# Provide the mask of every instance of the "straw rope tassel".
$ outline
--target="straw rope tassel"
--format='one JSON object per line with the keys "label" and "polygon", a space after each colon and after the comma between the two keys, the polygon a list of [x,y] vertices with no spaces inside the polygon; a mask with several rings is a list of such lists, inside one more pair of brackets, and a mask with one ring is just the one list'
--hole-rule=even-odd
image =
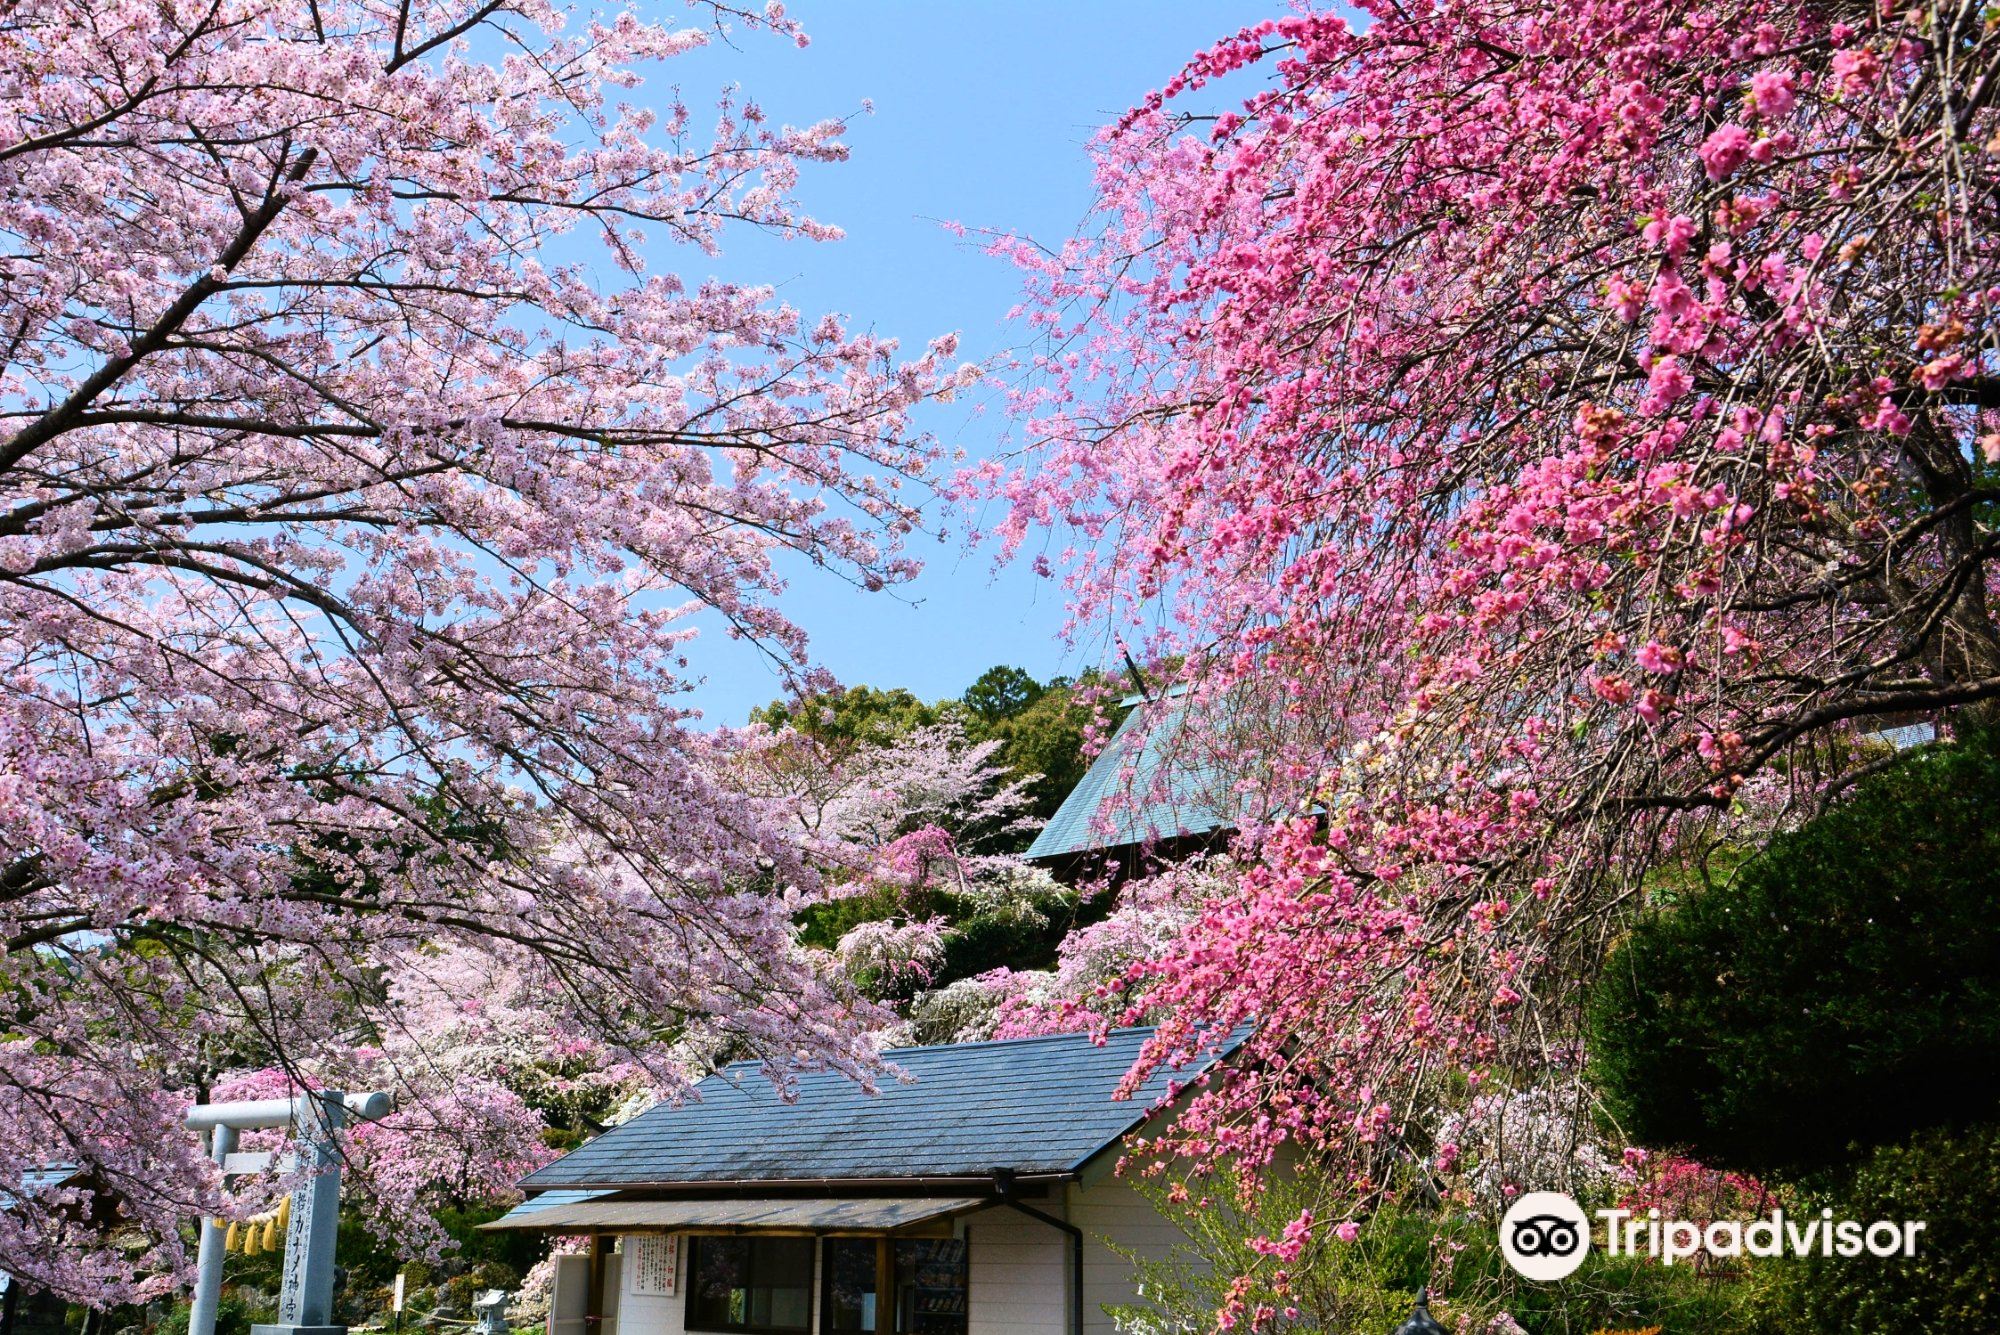
{"label": "straw rope tassel", "polygon": [[289,1212],[289,1197],[279,1210],[270,1212],[265,1219],[261,1242],[264,1251],[276,1251],[279,1246],[280,1231],[283,1226],[284,1218]]}

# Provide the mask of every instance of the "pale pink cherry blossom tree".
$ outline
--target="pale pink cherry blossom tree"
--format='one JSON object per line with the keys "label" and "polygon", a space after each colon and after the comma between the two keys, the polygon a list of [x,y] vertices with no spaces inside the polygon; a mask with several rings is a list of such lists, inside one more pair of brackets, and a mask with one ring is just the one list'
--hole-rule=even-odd
{"label": "pale pink cherry blossom tree", "polygon": [[[354,1126],[344,1134],[346,1188],[358,1219],[409,1254],[437,1258],[450,1242],[434,1216],[440,1208],[477,1206],[513,1198],[519,1178],[555,1156],[548,1133],[586,1134],[645,1106],[657,1091],[653,1070],[699,1071],[730,1055],[722,1050],[675,1049],[665,1038],[643,1064],[625,1057],[609,1043],[566,1026],[501,950],[450,945],[401,954],[381,1005],[355,1017],[377,1031],[344,1052],[321,1054],[310,1073],[268,1067],[225,1074],[208,1093],[212,1101],[296,1096],[303,1086],[387,1090],[397,1097],[397,1109],[383,1120]],[[268,1209],[292,1182],[276,1170],[233,1185],[239,1210]],[[247,1135],[244,1149],[291,1150],[284,1131]]]}
{"label": "pale pink cherry blossom tree", "polygon": [[[912,407],[965,381],[948,338],[904,359],[891,341],[787,308],[768,289],[683,280],[659,261],[674,244],[708,256],[732,225],[810,239],[837,235],[791,202],[800,164],[841,159],[840,123],[780,127],[732,93],[708,126],[658,79],[664,65],[726,24],[799,36],[783,14],[696,3],[684,29],[618,7],[596,15],[532,0],[26,1],[0,24],[0,916],[0,1193],[0,1269],[69,1297],[106,1304],[163,1292],[185,1266],[180,1224],[220,1201],[179,1112],[227,1071],[273,1063],[297,1081],[331,1079],[392,1004],[379,981],[415,951],[500,950],[557,1029],[630,1055],[728,1048],[784,1072],[817,1064],[864,1076],[873,1060],[853,990],[794,946],[791,917],[819,880],[784,811],[734,788],[728,743],[692,728],[690,644],[697,612],[760,644],[787,673],[807,673],[804,640],[775,607],[779,550],[877,588],[912,572],[901,549],[938,450],[910,427]],[[75,1164],[78,1185],[29,1197],[14,1190],[37,1164]]]}
{"label": "pale pink cherry blossom tree", "polygon": [[754,776],[751,784],[789,809],[803,838],[832,852],[843,849],[870,859],[902,837],[925,827],[937,827],[970,844],[988,843],[1027,828],[1032,775],[1010,777],[997,760],[1001,741],[972,741],[963,718],[947,714],[937,722],[919,725],[883,743],[826,738],[803,729],[751,730],[764,744],[742,746],[739,753]]}
{"label": "pale pink cherry blossom tree", "polygon": [[996,762],[999,741],[972,741],[963,718],[948,714],[883,741],[828,738],[805,729],[754,729],[737,752],[747,788],[789,811],[802,845],[836,873],[829,878],[829,896],[877,896],[884,912],[856,924],[834,944],[833,956],[843,971],[877,991],[902,991],[929,982],[943,957],[949,925],[937,910],[936,892],[947,892],[976,912],[1034,915],[1037,901],[1062,893],[1055,881],[1011,854],[991,851],[997,842],[1028,829],[1033,775],[1011,775]]}

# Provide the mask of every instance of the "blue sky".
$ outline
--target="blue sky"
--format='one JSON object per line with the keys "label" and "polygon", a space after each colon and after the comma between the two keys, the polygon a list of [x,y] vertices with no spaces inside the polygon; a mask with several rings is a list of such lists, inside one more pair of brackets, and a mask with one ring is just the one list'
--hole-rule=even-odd
{"label": "blue sky", "polygon": [[[944,219],[1058,241],[1076,231],[1090,204],[1090,181],[1083,146],[1094,130],[1171,77],[1197,48],[1283,8],[1281,0],[1140,3],[1135,0],[797,0],[787,7],[813,37],[804,51],[766,35],[749,34],[670,63],[691,108],[700,108],[725,83],[737,82],[777,120],[798,123],[853,113],[868,99],[875,111],[852,119],[850,162],[807,170],[799,194],[810,212],[847,230],[839,243],[777,242],[738,234],[718,261],[690,253],[656,256],[689,276],[778,283],[782,298],[812,315],[832,309],[916,347],[936,333],[958,330],[969,359],[984,359],[1009,347],[1017,335],[1002,319],[1019,294],[1014,271],[939,226]],[[872,596],[814,571],[801,572],[782,606],[812,637],[815,656],[845,682],[907,687],[927,698],[955,695],[989,665],[1012,662],[1043,678],[1095,662],[1102,646],[1066,650],[1055,638],[1064,615],[1061,589],[1018,568],[993,574],[990,555],[955,542],[924,546],[925,573],[910,586]],[[695,647],[693,660],[706,677],[694,697],[714,723],[737,723],[778,692],[776,679],[756,654],[709,631]],[[948,442],[981,454],[994,450],[1005,425],[996,395],[932,411],[925,424]]]}

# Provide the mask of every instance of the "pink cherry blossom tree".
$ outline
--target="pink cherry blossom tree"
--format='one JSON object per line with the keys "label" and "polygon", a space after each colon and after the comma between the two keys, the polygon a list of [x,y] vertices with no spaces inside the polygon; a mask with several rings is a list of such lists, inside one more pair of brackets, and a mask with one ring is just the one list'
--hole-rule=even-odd
{"label": "pink cherry blossom tree", "polygon": [[[479,1206],[514,1196],[518,1179],[555,1156],[549,1133],[584,1134],[646,1105],[656,1089],[653,1070],[701,1071],[729,1055],[726,1049],[675,1048],[665,1038],[644,1064],[626,1059],[604,1042],[576,1032],[529,986],[528,977],[496,952],[463,944],[399,955],[381,1006],[355,1018],[378,1028],[367,1043],[318,1055],[309,1074],[273,1067],[226,1073],[208,1093],[213,1101],[291,1097],[307,1086],[388,1090],[397,1096],[398,1108],[384,1119],[344,1131],[345,1188],[357,1219],[409,1254],[436,1257],[450,1242],[434,1216],[440,1208]],[[235,1204],[244,1211],[267,1209],[294,1183],[280,1171],[233,1183]],[[289,1150],[286,1132],[246,1135],[244,1148]]]}
{"label": "pink cherry blossom tree", "polygon": [[[1012,776],[995,761],[1001,742],[971,740],[964,716],[947,711],[941,718],[880,739],[832,736],[801,726],[753,730],[738,752],[745,786],[788,811],[803,846],[830,869],[827,896],[865,902],[844,907],[865,914],[831,942],[833,957],[843,971],[877,995],[899,994],[932,981],[954,927],[942,911],[941,896],[968,915],[1032,920],[1044,927],[1043,905],[1066,894],[1046,873],[992,847],[1029,827],[1033,774]],[[901,1030],[881,1038],[906,1039]]]}
{"label": "pink cherry blossom tree", "polygon": [[[2000,445],[1995,218],[2000,32],[1976,6],[1662,0],[1486,1],[1416,8],[1364,0],[1360,20],[1315,3],[1219,42],[1098,142],[1099,226],[1059,251],[999,241],[1029,272],[1046,352],[1021,407],[1030,447],[1017,472],[993,465],[981,480],[1013,501],[1005,541],[1066,527],[1077,614],[1181,663],[1197,702],[1249,688],[1313,725],[1262,771],[1324,814],[1277,827],[1244,877],[1128,987],[1132,1007],[1172,1014],[1146,1058],[1155,1064],[1254,1018],[1249,1054],[1178,1123],[1173,1148],[1255,1165],[1299,1141],[1348,1166],[1344,1197],[1316,1215],[1331,1224],[1420,1156],[1441,1088],[1493,1089],[1573,1057],[1577,993],[1663,855],[1698,856],[1747,783],[1764,783],[1795,809],[1831,800],[1869,761],[1852,734],[1902,717],[1978,726],[2000,701],[2000,630],[1992,614]],[[1229,78],[1263,81],[1237,112],[1192,123],[1175,116],[1187,93]]]}
{"label": "pink cherry blossom tree", "polygon": [[[0,21],[0,898],[0,1194],[0,1268],[71,1297],[104,1304],[161,1293],[185,1262],[179,1224],[220,1201],[179,1113],[227,1071],[273,1065],[295,1081],[328,1080],[392,1028],[400,961],[439,947],[495,954],[544,1008],[551,1028],[599,1043],[667,1087],[686,1077],[665,1054],[717,1050],[864,1074],[872,1060],[851,988],[794,946],[790,916],[818,879],[787,812],[735,786],[731,739],[697,732],[685,695],[696,616],[760,644],[787,673],[808,676],[803,639],[774,606],[780,550],[876,588],[911,573],[901,547],[937,449],[909,426],[911,407],[964,381],[947,338],[906,359],[891,341],[793,311],[765,288],[683,280],[659,261],[674,246],[712,255],[730,226],[816,240],[838,235],[791,201],[800,165],[841,159],[840,123],[782,127],[731,93],[709,123],[657,82],[662,66],[727,25],[799,36],[781,11],[695,3],[686,28],[618,8],[595,15],[532,0],[170,0],[156,4],[27,0]],[[77,1165],[79,1188],[25,1196],[23,1174],[46,1162]]]}
{"label": "pink cherry blossom tree", "polygon": [[1027,788],[1038,775],[1010,777],[996,759],[1002,742],[972,740],[963,717],[948,713],[936,722],[920,724],[881,742],[824,737],[806,729],[754,730],[760,744],[745,743],[739,750],[751,788],[781,803],[789,812],[802,839],[833,854],[845,849],[851,859],[874,860],[897,840],[925,828],[945,829],[953,839],[975,845],[1018,832],[1029,824]]}

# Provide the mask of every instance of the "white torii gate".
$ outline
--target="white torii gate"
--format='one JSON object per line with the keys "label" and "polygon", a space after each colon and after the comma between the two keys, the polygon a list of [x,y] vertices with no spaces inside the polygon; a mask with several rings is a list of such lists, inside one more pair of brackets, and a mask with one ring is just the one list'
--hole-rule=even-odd
{"label": "white torii gate", "polygon": [[[332,1300],[340,1170],[334,1134],[346,1120],[376,1120],[394,1111],[394,1096],[385,1092],[348,1094],[337,1091],[320,1091],[291,1098],[195,1106],[187,1113],[186,1127],[209,1135],[209,1154],[225,1175],[258,1172],[270,1165],[271,1155],[235,1153],[240,1131],[294,1126],[303,1166],[310,1172],[292,1194],[276,1325],[253,1325],[253,1335],[344,1335],[346,1327],[332,1323]],[[210,1217],[200,1223],[196,1282],[188,1335],[214,1335],[221,1286],[226,1230]]]}

